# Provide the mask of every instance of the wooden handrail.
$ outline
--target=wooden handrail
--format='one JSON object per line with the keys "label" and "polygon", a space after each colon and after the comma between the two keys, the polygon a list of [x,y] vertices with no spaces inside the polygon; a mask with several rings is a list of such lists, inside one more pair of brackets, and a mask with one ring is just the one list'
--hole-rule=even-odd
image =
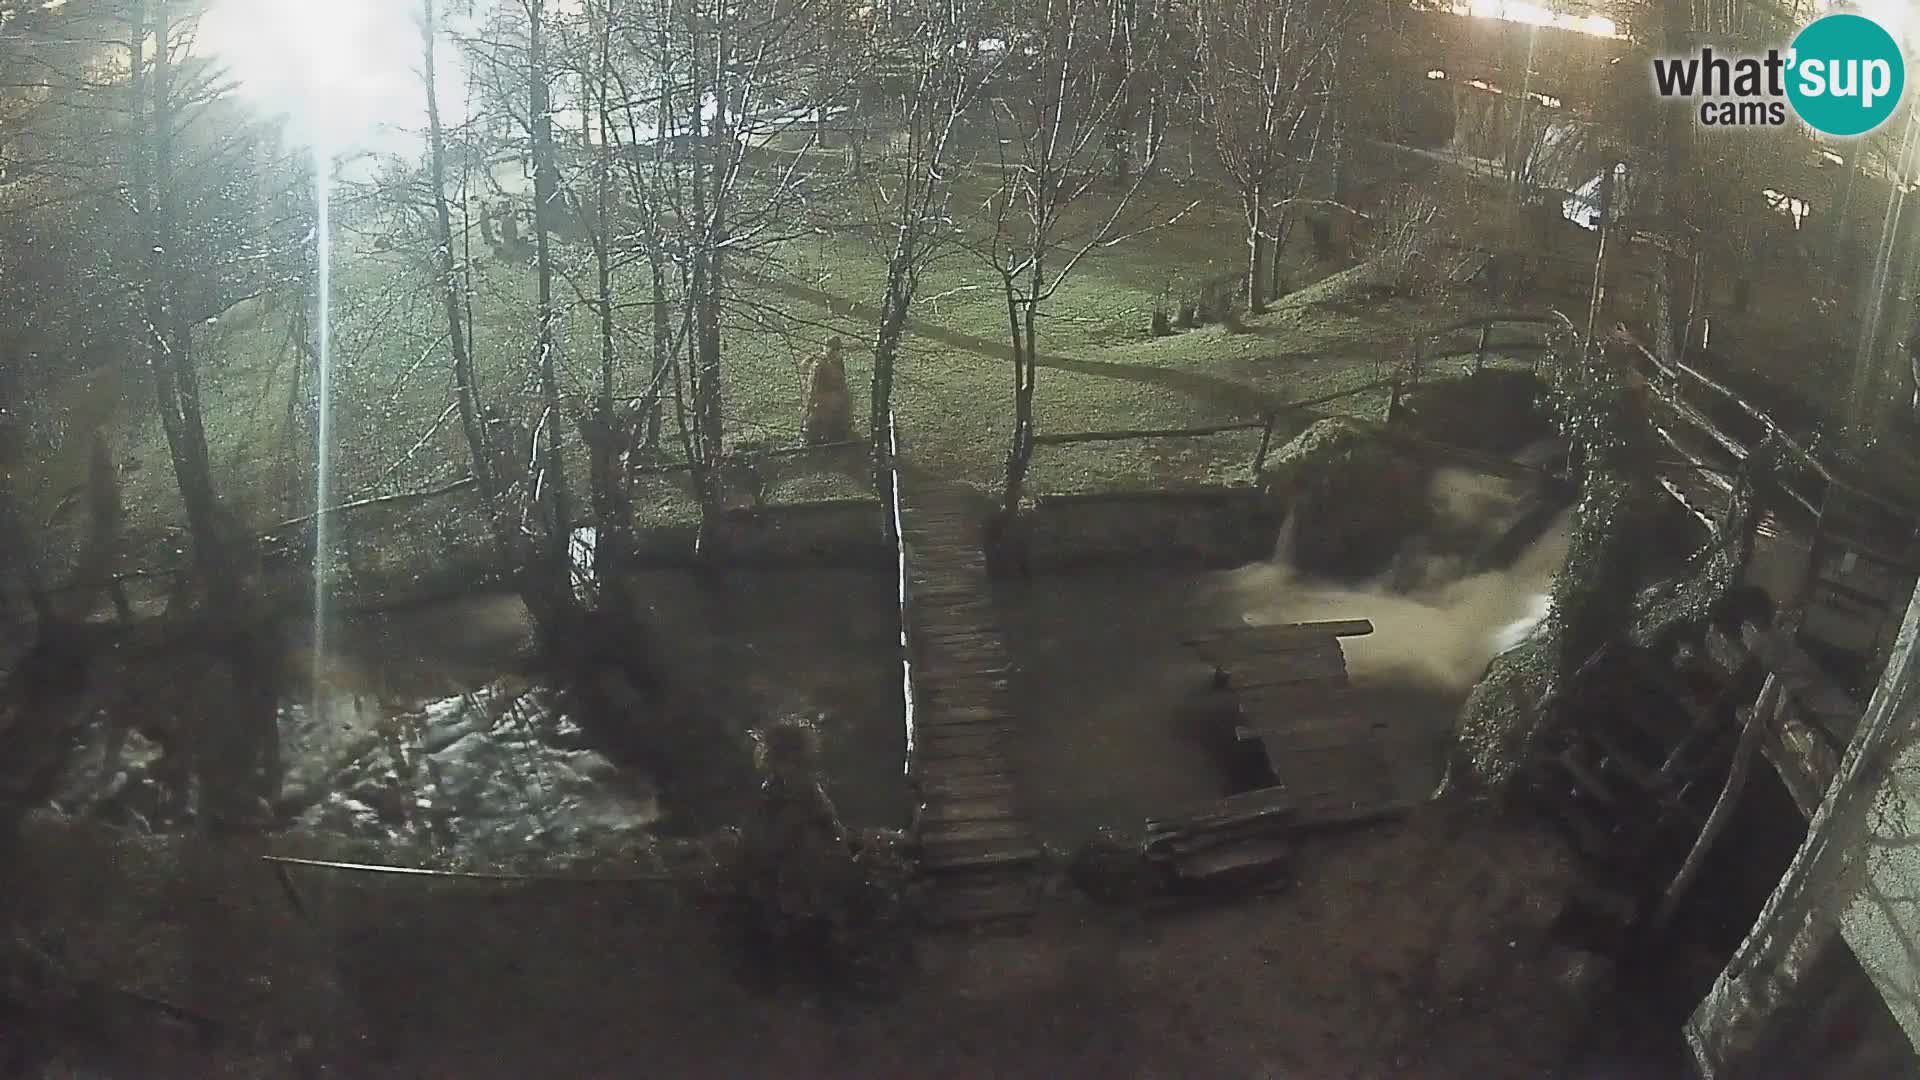
{"label": "wooden handrail", "polygon": [[[1882,494],[1867,490],[1840,477],[1810,450],[1799,443],[1771,416],[1735,391],[1683,361],[1664,362],[1625,327],[1616,327],[1613,340],[1629,347],[1655,369],[1677,384],[1686,381],[1708,389],[1731,403],[1764,428],[1773,439],[1826,484],[1909,519],[1920,520],[1920,508]],[[1701,417],[1688,416],[1688,420],[1722,443],[1730,438]],[[1812,510],[1818,501],[1788,489],[1797,501]],[[1662,393],[1661,398],[1679,406],[1682,402]]]}

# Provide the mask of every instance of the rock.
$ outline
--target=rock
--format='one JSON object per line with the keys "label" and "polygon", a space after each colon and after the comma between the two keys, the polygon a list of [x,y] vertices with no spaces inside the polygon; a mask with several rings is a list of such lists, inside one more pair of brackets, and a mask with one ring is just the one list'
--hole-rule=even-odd
{"label": "rock", "polygon": [[1291,563],[1303,573],[1348,580],[1374,576],[1386,568],[1407,537],[1424,527],[1432,515],[1425,466],[1404,456],[1351,420],[1335,418],[1318,422],[1273,454],[1261,479],[1266,491],[1287,504],[1292,534]]}

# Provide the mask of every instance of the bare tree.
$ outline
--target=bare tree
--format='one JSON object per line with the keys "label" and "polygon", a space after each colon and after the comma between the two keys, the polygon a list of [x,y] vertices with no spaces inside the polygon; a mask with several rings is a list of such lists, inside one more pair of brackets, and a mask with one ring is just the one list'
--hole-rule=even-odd
{"label": "bare tree", "polygon": [[1196,12],[1199,29],[1195,69],[1203,117],[1214,132],[1216,155],[1240,201],[1247,228],[1247,290],[1249,310],[1263,312],[1269,295],[1268,245],[1279,239],[1274,220],[1278,205],[1298,197],[1307,182],[1329,111],[1334,33],[1340,22],[1332,0],[1203,0]]}
{"label": "bare tree", "polygon": [[475,479],[502,558],[511,558],[511,535],[505,528],[499,487],[483,425],[463,304],[468,288],[464,268],[456,265],[455,239],[448,197],[447,149],[437,82],[438,0],[421,0],[422,77],[428,120],[428,174],[432,212],[434,270],[444,306],[456,398],[463,435],[468,447],[470,473]]}
{"label": "bare tree", "polygon": [[878,488],[884,489],[891,466],[887,422],[900,348],[923,269],[951,232],[952,154],[956,130],[980,103],[984,89],[999,73],[998,54],[982,58],[968,43],[978,39],[989,13],[989,0],[921,0],[889,22],[890,39],[884,42],[888,71],[901,73],[897,97],[901,131],[894,144],[899,149],[874,168],[874,186],[894,234],[875,345],[871,390],[870,435]]}
{"label": "bare tree", "polygon": [[702,548],[706,550],[725,500],[722,465],[727,458],[724,335],[738,316],[753,318],[759,303],[744,294],[742,283],[770,269],[782,245],[803,232],[806,202],[817,191],[809,154],[821,131],[820,116],[847,93],[847,84],[822,75],[850,65],[824,62],[810,27],[832,7],[809,0],[766,0],[737,4],[692,0],[634,10],[624,32],[626,58],[612,80],[621,90],[614,135],[628,145],[614,157],[641,222],[633,236],[652,269],[654,384],[667,383],[702,514]]}
{"label": "bare tree", "polygon": [[561,440],[563,410],[558,374],[557,317],[554,294],[553,222],[559,190],[553,133],[552,70],[549,57],[546,0],[522,0],[527,32],[528,116],[531,124],[533,181],[533,219],[537,317],[533,364],[539,384],[542,409],[536,431],[533,496],[543,516],[544,544],[532,564],[538,589],[557,614],[571,608],[573,599],[569,573],[572,506]]}
{"label": "bare tree", "polygon": [[178,28],[170,0],[135,0],[128,44],[132,190],[135,213],[142,224],[143,278],[140,289],[145,351],[155,384],[156,402],[195,543],[194,554],[200,573],[211,583],[223,580],[217,548],[216,504],[190,327],[185,322],[180,288],[183,237],[178,234],[174,186],[176,137],[181,125],[174,66]]}
{"label": "bare tree", "polygon": [[[620,451],[632,440],[618,437],[623,426],[616,415],[617,353],[614,276],[615,260],[613,229],[614,177],[613,142],[613,50],[617,13],[612,0],[598,0],[587,9],[589,53],[583,74],[583,139],[592,144],[593,211],[590,229],[593,249],[594,275],[593,303],[599,320],[599,382],[588,450],[592,460],[590,472],[596,521],[602,531],[601,552],[625,547],[632,517],[620,466]],[[597,139],[588,135],[597,129]]]}
{"label": "bare tree", "polygon": [[1106,141],[1128,94],[1128,65],[1113,54],[1135,50],[1135,42],[1109,33],[1116,24],[1106,3],[1043,0],[1020,8],[1011,18],[1012,34],[1023,46],[1010,52],[1005,92],[993,107],[999,153],[997,185],[985,201],[990,235],[972,246],[1000,282],[1010,333],[1014,421],[1005,468],[1003,522],[1018,511],[1034,446],[1033,404],[1038,366],[1038,327],[1040,311],[1086,255],[1115,236],[1147,170],[1142,167],[1117,192],[1104,185],[1102,163],[1111,151]]}

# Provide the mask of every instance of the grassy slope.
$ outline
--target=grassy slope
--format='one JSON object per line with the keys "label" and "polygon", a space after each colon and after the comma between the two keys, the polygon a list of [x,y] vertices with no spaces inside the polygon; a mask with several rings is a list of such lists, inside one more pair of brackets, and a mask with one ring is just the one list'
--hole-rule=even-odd
{"label": "grassy slope", "polygon": [[[1239,221],[1231,211],[1201,205],[1165,225],[1199,190],[1170,185],[1144,195],[1126,229],[1162,223],[1119,244],[1092,250],[1043,311],[1037,416],[1042,432],[1207,424],[1257,418],[1266,407],[1372,381],[1405,350],[1409,333],[1457,314],[1448,304],[1354,298],[1358,274],[1341,274],[1296,292],[1236,333],[1216,326],[1155,340],[1146,335],[1151,313],[1203,281],[1236,271],[1244,257]],[[334,267],[334,497],[424,489],[459,477],[465,455],[452,420],[421,442],[451,401],[439,304],[420,265],[357,236]],[[805,366],[831,334],[845,337],[858,426],[871,364],[859,343],[870,338],[884,284],[883,254],[852,234],[791,241],[759,277],[744,280],[726,332],[726,407],[734,440],[768,446],[797,444]],[[994,275],[976,256],[955,250],[926,272],[898,379],[895,406],[913,469],[986,488],[997,486],[1011,417],[1005,310]],[[209,330],[203,346],[208,422],[220,486],[265,524],[312,508],[311,372],[290,425],[288,405],[298,361],[277,314],[240,310]],[[1201,439],[1133,441],[1039,450],[1031,482],[1035,493],[1199,482],[1243,476],[1258,441],[1257,431]],[[488,397],[519,403],[533,339],[532,274],[483,255],[476,290],[476,360]],[[123,375],[112,388],[127,455],[144,466],[128,480],[139,548],[150,550],[179,519],[170,468],[142,379]],[[783,467],[770,496],[777,503],[863,493],[857,464]],[[593,316],[584,304],[570,304],[561,327],[563,381],[569,391],[592,392],[598,352]],[[641,390],[649,334],[638,269],[623,276],[622,393]],[[365,512],[355,525],[405,529],[417,546],[454,545],[454,514],[444,500],[417,509]],[[685,519],[694,510],[681,478],[638,484],[639,514],[650,523]],[[1363,394],[1327,408],[1377,414],[1383,397]],[[41,484],[47,507],[72,483],[72,469]],[[1296,281],[1327,273],[1299,257],[1288,273]],[[583,271],[587,251],[563,245],[560,258]],[[1284,440],[1311,418],[1278,432]],[[562,302],[576,296],[563,280]]]}

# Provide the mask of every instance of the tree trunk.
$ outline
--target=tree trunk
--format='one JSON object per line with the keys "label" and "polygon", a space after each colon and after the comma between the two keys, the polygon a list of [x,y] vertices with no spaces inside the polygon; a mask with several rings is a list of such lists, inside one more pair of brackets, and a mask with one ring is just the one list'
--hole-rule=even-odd
{"label": "tree trunk", "polygon": [[436,233],[435,261],[449,337],[455,389],[462,430],[469,452],[469,467],[479,489],[484,509],[502,559],[512,559],[510,538],[503,521],[499,498],[500,494],[482,424],[469,341],[463,319],[462,298],[464,290],[454,259],[451,211],[446,196],[445,138],[437,96],[436,71],[437,0],[423,0],[423,84],[426,96],[429,142],[429,174],[433,191]]}
{"label": "tree trunk", "polygon": [[[701,540],[708,540],[723,508],[718,467],[723,450],[718,387],[719,361],[718,303],[713,264],[716,232],[708,203],[710,178],[720,172],[714,158],[718,151],[720,115],[725,110],[717,72],[711,84],[705,82],[699,61],[706,47],[696,13],[689,13],[691,88],[687,105],[694,166],[688,188],[693,231],[689,261],[687,296],[692,357],[690,377],[690,427],[686,441],[702,512]],[[704,89],[712,87],[716,101],[714,130],[709,132],[703,116]]]}
{"label": "tree trunk", "polygon": [[730,171],[723,166],[721,155],[733,153],[728,113],[731,91],[730,23],[722,18],[715,27],[714,97],[716,102],[707,180],[711,186],[702,239],[708,253],[706,290],[700,295],[699,356],[703,424],[709,434],[709,450],[717,460],[723,453],[723,419],[721,310],[725,277],[726,197]]}
{"label": "tree trunk", "polygon": [[595,157],[595,201],[593,236],[597,311],[599,318],[600,354],[600,385],[596,405],[597,421],[589,427],[596,439],[590,447],[595,519],[601,532],[596,545],[596,556],[625,547],[631,523],[618,459],[624,442],[615,409],[616,351],[610,209],[613,165],[610,134],[609,74],[611,63],[611,11],[604,5],[598,13],[599,75],[595,94],[600,132],[599,145]]}
{"label": "tree trunk", "polygon": [[852,90],[852,99],[847,117],[849,131],[845,156],[849,175],[854,181],[863,181],[866,176],[866,157],[865,153],[866,125],[865,102],[861,87],[857,83]]}
{"label": "tree trunk", "polygon": [[1284,252],[1295,218],[1291,212],[1282,212],[1275,231],[1275,235],[1270,245],[1270,265],[1268,281],[1268,298],[1277,302],[1286,292],[1285,281]]}
{"label": "tree trunk", "polygon": [[[204,584],[217,585],[223,581],[221,542],[209,457],[198,399],[197,373],[190,351],[190,332],[183,326],[178,297],[180,238],[174,235],[172,196],[172,143],[179,126],[172,107],[170,49],[171,31],[170,0],[137,0],[130,49],[133,147],[132,162],[135,209],[143,226],[142,257],[145,280],[141,284],[147,364],[154,377],[157,406],[192,535],[196,572]],[[156,42],[149,74],[145,49],[149,36]]]}
{"label": "tree trunk", "polygon": [[657,453],[663,424],[663,403],[673,347],[671,322],[667,296],[665,259],[656,235],[651,240],[648,255],[651,283],[652,339],[653,343],[650,378],[644,399],[644,447],[650,453]]}
{"label": "tree trunk", "polygon": [[1707,819],[1682,865],[1663,894],[1651,922],[1654,932],[1662,931],[1670,924],[1681,902],[1703,868],[1706,856],[1731,820],[1743,789],[1754,757],[1766,735],[1779,691],[1777,676],[1769,674],[1758,699],[1749,706],[1726,781]]}
{"label": "tree trunk", "polygon": [[[1014,382],[1014,422],[1007,462],[1003,506],[1004,519],[1010,520],[1017,514],[1024,492],[1024,485],[1034,446],[1033,404],[1036,369],[1036,330],[1037,302],[1017,299],[1009,285],[1007,301],[1013,352]],[[1034,295],[1041,295],[1041,290],[1036,286]],[[1039,280],[1039,271],[1036,266],[1035,277]]]}
{"label": "tree trunk", "polygon": [[1599,227],[1589,305],[1589,313],[1582,342],[1582,349],[1590,351],[1598,347],[1595,338],[1600,312],[1604,303],[1608,246],[1611,230],[1613,191],[1618,169],[1614,163],[1608,162],[1602,175],[1599,193]]}
{"label": "tree trunk", "polygon": [[545,503],[545,549],[535,561],[536,588],[548,608],[549,620],[574,608],[570,577],[571,503],[560,441],[563,412],[557,377],[556,311],[553,298],[554,273],[550,240],[552,207],[557,195],[549,90],[544,0],[529,0],[529,113],[533,128],[534,199],[533,222],[537,279],[538,328],[534,360],[542,393],[544,417],[538,428],[544,432],[544,444],[537,449],[539,486]]}
{"label": "tree trunk", "polygon": [[1248,231],[1247,307],[1250,313],[1256,315],[1264,313],[1267,307],[1267,238],[1264,234],[1265,223],[1260,189],[1255,187],[1244,195],[1243,203]]}
{"label": "tree trunk", "polygon": [[876,491],[885,494],[893,464],[888,438],[888,415],[899,350],[913,294],[914,260],[913,242],[908,231],[917,227],[914,223],[905,223],[889,269],[874,354],[869,435],[872,445]]}
{"label": "tree trunk", "polygon": [[[646,450],[657,453],[663,425],[663,406],[669,374],[678,379],[671,315],[668,305],[667,264],[661,209],[669,170],[670,120],[674,115],[673,83],[669,66],[663,62],[657,75],[652,180],[651,203],[646,224],[648,232],[647,250],[652,301],[652,350],[651,375],[646,398]],[[670,57],[667,21],[661,20],[656,32],[656,47],[661,58]]]}
{"label": "tree trunk", "polygon": [[[1663,362],[1672,363],[1680,359],[1678,335],[1681,331],[1677,282],[1680,276],[1682,217],[1680,196],[1688,177],[1693,116],[1686,110],[1663,110],[1658,123],[1659,139],[1659,177],[1653,186],[1659,202],[1655,216],[1669,241],[1654,259],[1653,349]],[[1661,18],[1664,55],[1682,55],[1692,40],[1688,8],[1675,0],[1668,0]]]}

